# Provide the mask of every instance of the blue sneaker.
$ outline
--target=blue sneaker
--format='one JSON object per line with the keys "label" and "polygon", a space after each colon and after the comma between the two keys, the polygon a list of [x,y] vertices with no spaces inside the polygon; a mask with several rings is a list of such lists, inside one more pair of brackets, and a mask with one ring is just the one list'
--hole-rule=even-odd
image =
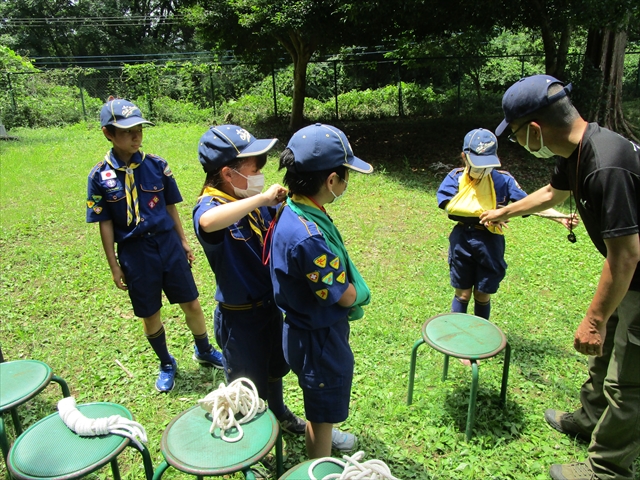
{"label": "blue sneaker", "polygon": [[223,357],[221,353],[212,346],[209,352],[203,353],[199,353],[197,346],[194,345],[194,353],[192,358],[197,362],[201,364],[209,365],[219,369],[223,369],[222,361]]}
{"label": "blue sneaker", "polygon": [[172,363],[164,365],[161,363],[158,378],[155,385],[156,386],[156,390],[162,393],[167,393],[171,391],[174,387],[175,383],[175,378],[177,370],[177,363],[174,357],[171,355]]}
{"label": "blue sneaker", "polygon": [[355,449],[357,445],[357,437],[351,433],[343,432],[333,427],[332,432],[332,448],[344,452],[349,452]]}

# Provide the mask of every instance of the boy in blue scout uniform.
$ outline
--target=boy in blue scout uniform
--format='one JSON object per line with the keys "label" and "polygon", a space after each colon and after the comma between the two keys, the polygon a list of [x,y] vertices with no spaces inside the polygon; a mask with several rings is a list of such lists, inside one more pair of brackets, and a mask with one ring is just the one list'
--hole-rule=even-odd
{"label": "boy in blue scout uniform", "polygon": [[194,257],[185,237],[175,204],[181,202],[182,198],[167,162],[160,157],[142,152],[142,124],[154,125],[143,118],[137,106],[125,100],[111,97],[101,110],[100,118],[103,134],[113,144],[104,159],[94,166],[88,177],[87,223],[98,222],[103,246],[116,288],[128,291],[135,314],[142,319],[146,337],[160,361],[160,369],[155,388],[161,392],[169,392],[174,388],[177,362],[167,349],[165,331],[160,312],[162,304],[161,295],[163,290],[171,304],[178,303],[185,314],[186,322],[194,337],[194,358],[197,362],[222,368],[221,355],[210,344],[196,286],[190,268]]}
{"label": "boy in blue scout uniform", "polygon": [[[505,241],[502,230],[505,224],[487,227],[479,224],[479,216],[483,211],[504,207],[510,202],[525,198],[527,194],[507,171],[494,170],[501,165],[497,153],[498,142],[494,134],[488,130],[480,128],[468,132],[463,141],[462,157],[465,167],[452,170],[444,179],[437,192],[438,206],[446,211],[450,219],[457,222],[450,235],[449,260],[451,285],[456,290],[450,311],[466,313],[472,293],[474,298],[474,315],[489,319],[491,307],[490,298],[497,290],[506,273],[507,264],[504,259]],[[556,220],[569,228],[578,223],[553,209],[547,209],[539,215]]]}
{"label": "boy in blue scout uniform", "polygon": [[214,329],[218,345],[222,348],[225,375],[228,382],[244,376],[254,382],[261,398],[265,399],[284,430],[291,433],[304,435],[306,423],[286,407],[283,398],[283,378],[290,370],[282,352],[282,314],[273,301],[273,291],[268,267],[262,263],[263,242],[272,218],[272,208],[286,197],[286,189],[276,183],[263,193],[264,177],[261,171],[267,160],[267,152],[273,148],[278,139],[255,139],[247,130],[235,125],[222,125],[209,128],[200,139],[198,152],[206,177],[203,189],[193,210],[193,222],[196,234],[204,250],[215,277],[217,286],[215,299],[218,303],[214,312]]}
{"label": "boy in blue scout uniform", "polygon": [[369,304],[370,293],[366,284],[351,261],[339,233],[323,206],[345,194],[350,170],[371,174],[373,167],[354,156],[348,141],[343,132],[332,126],[317,124],[302,129],[294,134],[280,157],[280,168],[286,168],[284,182],[290,192],[287,202],[278,212],[270,248],[271,262],[270,267],[276,303],[285,313],[283,344],[286,359],[294,372],[303,391],[306,417],[308,421],[305,440],[309,458],[330,456],[332,447],[345,451],[352,450],[356,444],[356,436],[333,429],[333,424],[347,420],[354,363],[354,358],[349,343],[349,321],[363,317],[362,305]]}

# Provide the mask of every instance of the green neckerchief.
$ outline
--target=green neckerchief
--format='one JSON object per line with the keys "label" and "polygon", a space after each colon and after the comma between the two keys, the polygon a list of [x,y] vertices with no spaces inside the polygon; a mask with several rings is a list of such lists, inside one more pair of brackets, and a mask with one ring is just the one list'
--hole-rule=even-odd
{"label": "green neckerchief", "polygon": [[370,291],[366,283],[350,258],[341,236],[339,232],[329,217],[323,211],[316,207],[310,204],[301,203],[288,198],[287,205],[291,208],[293,212],[315,223],[323,234],[326,242],[330,250],[337,255],[346,267],[348,277],[350,281],[354,286],[356,290],[356,299],[350,310],[348,317],[349,321],[359,319],[364,316],[364,311],[361,307],[370,303]]}

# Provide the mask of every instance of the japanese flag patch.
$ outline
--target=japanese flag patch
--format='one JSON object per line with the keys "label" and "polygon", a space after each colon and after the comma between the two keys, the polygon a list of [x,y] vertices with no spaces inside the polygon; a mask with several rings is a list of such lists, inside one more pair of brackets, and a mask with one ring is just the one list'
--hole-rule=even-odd
{"label": "japanese flag patch", "polygon": [[109,169],[101,172],[101,179],[104,180],[116,179],[116,174],[114,170]]}

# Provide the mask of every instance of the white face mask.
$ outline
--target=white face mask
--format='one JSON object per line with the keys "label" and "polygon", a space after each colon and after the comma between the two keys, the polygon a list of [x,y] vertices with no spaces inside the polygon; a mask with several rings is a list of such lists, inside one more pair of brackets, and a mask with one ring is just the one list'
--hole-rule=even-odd
{"label": "white face mask", "polygon": [[540,131],[540,142],[541,146],[538,151],[531,151],[529,147],[529,133],[530,123],[527,127],[527,132],[526,143],[524,147],[527,151],[533,155],[538,158],[549,158],[555,156],[555,155],[549,148],[545,146],[541,130]]}
{"label": "white face mask", "polygon": [[234,170],[237,174],[247,179],[247,189],[240,189],[232,185],[234,190],[235,195],[239,198],[247,198],[261,193],[264,187],[265,183],[265,179],[263,174],[261,173],[254,175],[246,176],[242,174],[236,170]]}
{"label": "white face mask", "polygon": [[345,188],[341,194],[340,195],[336,195],[331,189],[330,191],[334,197],[334,200],[330,203],[335,203],[338,199],[342,197],[346,191],[348,184],[349,183],[345,180],[343,180],[345,184]]}
{"label": "white face mask", "polygon": [[483,168],[478,168],[469,166],[469,176],[474,179],[479,179],[485,177],[489,175],[493,169],[493,167]]}

